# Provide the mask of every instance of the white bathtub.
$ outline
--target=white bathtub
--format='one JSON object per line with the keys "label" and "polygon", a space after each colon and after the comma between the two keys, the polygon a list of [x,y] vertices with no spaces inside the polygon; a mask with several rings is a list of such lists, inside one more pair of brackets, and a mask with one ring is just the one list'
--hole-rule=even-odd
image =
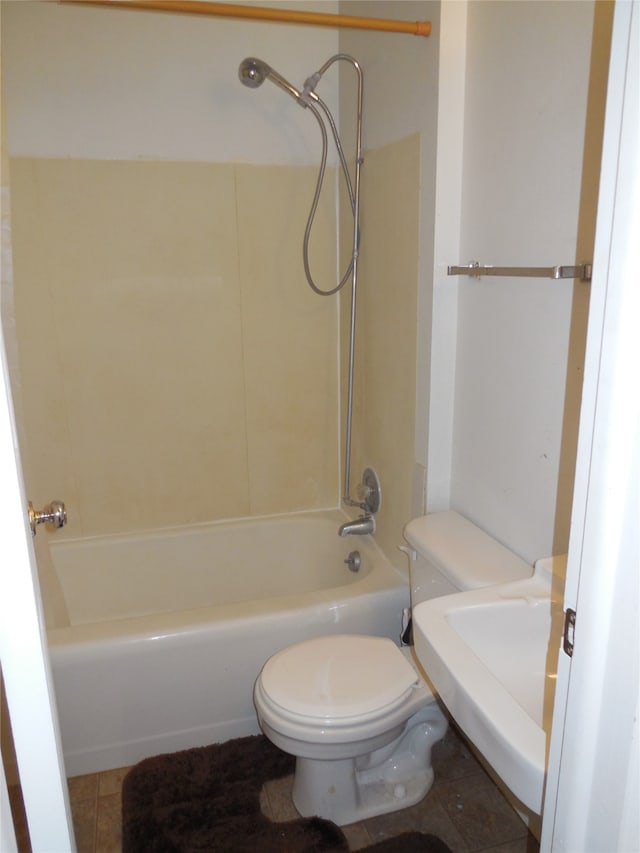
{"label": "white bathtub", "polygon": [[[346,518],[336,511],[207,525],[154,533],[62,542],[52,546],[52,557],[68,608],[70,626],[49,631],[49,642],[67,774],[76,775],[129,765],[149,756],[259,732],[252,700],[253,684],[265,660],[277,650],[305,637],[336,633],[368,633],[399,639],[402,610],[409,603],[408,580],[385,559],[370,536],[338,538],[337,528]],[[359,573],[352,573],[343,561],[356,548],[363,562]]]}

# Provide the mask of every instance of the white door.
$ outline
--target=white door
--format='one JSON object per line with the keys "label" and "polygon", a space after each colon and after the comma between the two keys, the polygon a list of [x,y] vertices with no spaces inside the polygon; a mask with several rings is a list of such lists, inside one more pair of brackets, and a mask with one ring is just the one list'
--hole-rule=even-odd
{"label": "white door", "polygon": [[638,736],[640,565],[640,146],[639,115],[640,93],[640,6],[625,0],[616,4],[605,129],[592,288],[565,605],[576,612],[573,657],[560,653],[542,837],[542,850],[589,853],[597,851],[639,852],[640,748]]}
{"label": "white door", "polygon": [[[75,849],[61,745],[40,600],[38,578],[31,532],[28,524],[13,412],[10,397],[4,335],[0,326],[0,518],[2,522],[0,545],[0,662],[5,685],[18,765],[33,853],[66,853]],[[2,852],[15,850],[15,836],[7,824],[10,816],[7,809],[6,786],[3,772],[0,781],[0,801],[3,825],[0,829],[0,842]],[[10,269],[10,264],[3,264],[3,275]],[[10,251],[4,240],[3,252]]]}

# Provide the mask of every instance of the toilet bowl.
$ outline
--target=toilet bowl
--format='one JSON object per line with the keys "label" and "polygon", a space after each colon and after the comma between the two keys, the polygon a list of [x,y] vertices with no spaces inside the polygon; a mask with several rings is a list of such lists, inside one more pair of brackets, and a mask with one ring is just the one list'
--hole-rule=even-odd
{"label": "toilet bowl", "polygon": [[286,648],[267,661],[255,685],[254,698],[261,729],[276,746],[297,757],[292,797],[297,810],[304,816],[320,816],[342,825],[413,805],[423,798],[434,781],[430,758],[432,746],[445,735],[447,722],[431,691],[413,663],[409,650],[401,650],[388,638],[353,635],[340,635],[310,639]]}
{"label": "toilet bowl", "polygon": [[[322,817],[343,825],[413,805],[423,798],[434,781],[430,749],[446,733],[447,721],[436,699],[414,660],[412,648],[398,648],[389,638],[357,635],[335,635],[310,639],[281,650],[266,662],[254,687],[254,701],[261,730],[277,746],[297,758],[292,799],[300,815]],[[402,547],[410,557],[411,602],[413,606],[426,599],[531,576],[532,568],[461,515],[451,511],[424,516],[407,524],[404,535],[411,548]]]}

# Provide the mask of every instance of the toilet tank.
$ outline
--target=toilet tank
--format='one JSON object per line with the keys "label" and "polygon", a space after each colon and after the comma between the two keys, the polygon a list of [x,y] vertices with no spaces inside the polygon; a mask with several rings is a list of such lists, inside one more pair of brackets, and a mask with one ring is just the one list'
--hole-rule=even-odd
{"label": "toilet tank", "polygon": [[409,552],[410,560],[411,600],[413,606],[425,600],[462,591],[523,579],[532,576],[533,568],[471,522],[454,511],[447,511],[427,515],[414,519],[405,526],[404,535],[411,548]]}

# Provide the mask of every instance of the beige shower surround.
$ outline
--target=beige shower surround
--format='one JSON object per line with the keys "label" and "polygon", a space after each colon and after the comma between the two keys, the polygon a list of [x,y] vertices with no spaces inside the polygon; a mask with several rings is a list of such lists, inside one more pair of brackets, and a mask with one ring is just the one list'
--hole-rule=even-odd
{"label": "beige shower surround", "polygon": [[[316,167],[129,161],[15,158],[11,163],[13,232],[20,370],[24,411],[25,469],[29,493],[37,505],[58,496],[67,502],[69,525],[57,537],[98,535],[220,519],[337,506],[342,466],[338,362],[338,312],[335,299],[315,296],[306,285],[301,259],[301,238],[316,176]],[[356,485],[364,465],[373,464],[388,487],[379,521],[379,540],[389,554],[410,511],[414,427],[417,222],[416,164],[420,161],[418,135],[367,154],[363,177],[363,206],[353,478]],[[312,237],[311,263],[319,283],[336,279],[335,197],[329,191],[322,202]],[[343,296],[341,348],[345,346],[347,293]]]}
{"label": "beige shower surround", "polygon": [[[37,502],[54,493],[66,500],[69,513],[68,535],[92,535],[335,504],[338,475],[336,303],[316,298],[304,284],[299,236],[315,181],[315,168],[299,167],[72,160],[17,159],[11,162],[17,319],[27,441],[27,480]],[[335,218],[330,200],[318,215],[314,259],[319,276],[332,279],[334,272]]]}

